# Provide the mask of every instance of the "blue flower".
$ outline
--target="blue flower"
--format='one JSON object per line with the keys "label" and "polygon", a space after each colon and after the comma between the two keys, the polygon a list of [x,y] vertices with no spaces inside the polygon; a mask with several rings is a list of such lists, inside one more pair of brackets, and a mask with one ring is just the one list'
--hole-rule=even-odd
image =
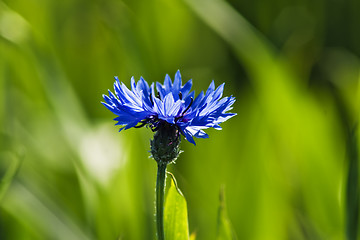
{"label": "blue flower", "polygon": [[181,77],[179,69],[175,75],[173,83],[167,74],[163,85],[157,82],[150,85],[142,78],[136,83],[133,77],[131,79],[131,91],[125,85],[125,84],[119,81],[118,77],[115,77],[114,89],[115,95],[109,89],[109,95],[103,95],[105,102],[101,103],[117,116],[114,120],[118,122],[115,124],[123,126],[119,131],[133,127],[137,128],[147,125],[154,131],[164,126],[172,126],[178,130],[189,142],[195,144],[193,137],[202,138],[208,138],[208,135],[202,130],[209,128],[221,129],[219,124],[236,115],[235,113],[228,113],[236,99],[232,96],[222,98],[224,83],[216,88],[213,80],[206,92],[202,92],[195,98],[195,91],[190,91],[192,86],[192,79],[182,85]]}

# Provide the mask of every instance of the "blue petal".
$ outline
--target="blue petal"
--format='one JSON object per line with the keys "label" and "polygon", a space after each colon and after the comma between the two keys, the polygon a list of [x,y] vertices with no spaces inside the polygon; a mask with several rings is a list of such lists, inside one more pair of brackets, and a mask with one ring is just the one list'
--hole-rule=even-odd
{"label": "blue petal", "polygon": [[186,140],[195,145],[197,144],[195,142],[190,131],[185,128],[186,129],[182,129],[182,132],[186,139]]}
{"label": "blue petal", "polygon": [[104,106],[112,112],[116,114],[117,114],[118,110],[113,106],[103,102],[101,102]]}
{"label": "blue petal", "polygon": [[106,102],[108,100],[110,105],[113,105],[117,107],[118,108],[122,106],[122,102],[109,90],[109,96],[107,98],[109,99],[105,99],[105,96],[104,98]]}
{"label": "blue petal", "polygon": [[198,138],[209,138],[208,134],[206,134],[203,130],[199,130],[194,136]]}
{"label": "blue petal", "polygon": [[102,94],[103,98],[107,104],[112,105],[112,101],[107,95],[103,94],[103,96]]}
{"label": "blue petal", "polygon": [[129,123],[125,126],[124,130],[128,129],[135,126],[140,122],[136,120],[134,121]]}
{"label": "blue petal", "polygon": [[154,109],[156,113],[162,116],[164,116],[164,112],[163,105],[160,99],[156,98],[154,98]]}
{"label": "blue petal", "polygon": [[188,106],[191,102],[192,100],[193,102],[194,98],[195,92],[193,91],[191,92],[184,98],[183,98],[185,102],[185,106]]}
{"label": "blue petal", "polygon": [[192,104],[192,107],[190,108],[194,109],[197,108],[197,107],[202,100],[203,100],[204,96],[204,92],[202,91],[195,99]]}
{"label": "blue petal", "polygon": [[173,95],[175,101],[179,99],[179,95],[180,89],[182,84],[180,71],[178,70],[175,75],[174,82],[172,87],[172,91]]}
{"label": "blue petal", "polygon": [[137,84],[136,89],[136,90],[142,97],[143,102],[145,103],[147,108],[149,108],[153,105],[150,98],[151,92],[151,90],[147,82],[141,77]]}
{"label": "blue petal", "polygon": [[142,90],[147,93],[150,93],[150,89],[148,84],[144,79],[143,77],[140,77],[140,79],[137,84],[137,91],[141,91]]}
{"label": "blue petal", "polygon": [[131,77],[131,89],[133,92],[136,91],[136,85],[134,77]]}
{"label": "blue petal", "polygon": [[225,83],[224,83],[220,85],[214,92],[212,97],[213,101],[218,100],[222,96]]}
{"label": "blue petal", "polygon": [[[175,124],[175,118],[177,115],[179,111],[183,101],[179,100],[175,102],[174,103],[174,99],[171,93],[167,94],[162,102],[162,107],[157,107],[161,110],[158,112],[159,116],[158,117],[172,124]],[[156,101],[159,105],[160,103],[161,102],[156,100]]]}
{"label": "blue petal", "polygon": [[157,82],[156,83],[156,87],[159,94],[160,94],[160,98],[163,99],[164,99],[164,98],[166,95],[166,91],[163,85]]}
{"label": "blue petal", "polygon": [[215,89],[215,84],[213,79],[212,81],[208,88],[206,92],[206,96],[210,96],[208,95],[213,92]]}
{"label": "blue petal", "polygon": [[171,92],[172,87],[172,83],[170,78],[168,74],[166,74],[164,82],[165,90],[166,90],[166,94],[169,94],[167,93]]}
{"label": "blue petal", "polygon": [[185,97],[186,98],[191,89],[192,85],[192,80],[191,79],[181,88],[181,92],[184,100]]}
{"label": "blue petal", "polygon": [[151,97],[150,95],[151,99],[152,105],[154,105],[154,100],[155,102],[154,98],[156,98],[155,94],[154,83],[152,83],[150,87],[151,89]]}
{"label": "blue petal", "polygon": [[166,95],[163,101],[164,110],[164,114],[165,116],[169,116],[171,112],[171,110],[174,104],[174,99],[172,94],[167,94],[169,95]]}

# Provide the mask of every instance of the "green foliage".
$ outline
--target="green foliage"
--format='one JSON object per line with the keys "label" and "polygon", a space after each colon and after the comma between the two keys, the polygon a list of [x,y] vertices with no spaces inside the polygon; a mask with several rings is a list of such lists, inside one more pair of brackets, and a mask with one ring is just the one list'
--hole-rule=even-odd
{"label": "green foliage", "polygon": [[[198,139],[196,148],[183,140],[180,146],[184,152],[170,169],[175,173],[186,196],[189,218],[187,231],[196,239],[214,239],[222,230],[230,236],[227,218],[238,239],[256,240],[319,239],[334,240],[359,239],[359,170],[360,128],[356,128],[360,115],[360,30],[360,1],[281,1],[185,0],[129,1],[107,0],[103,1],[73,0],[0,0],[0,223],[0,239],[77,239],[152,239],[155,235],[154,206],[155,194],[156,162],[148,158],[152,133],[149,129],[133,129],[118,133],[110,113],[100,104],[101,96],[112,85],[114,74],[128,85],[131,75],[138,79],[141,75],[149,81],[162,81],[166,73],[172,75],[180,68],[184,81],[192,77],[196,94],[206,88],[213,78],[217,84],[226,82],[225,95],[234,95],[237,99],[233,109],[238,115],[222,125],[223,131],[208,130],[209,139]],[[226,184],[228,213],[220,214],[220,226],[216,225],[219,187]],[[182,204],[187,204],[172,188],[173,197]],[[18,153],[23,148],[24,155]]]}
{"label": "green foliage", "polygon": [[170,240],[189,240],[189,233],[187,208],[187,204],[185,199],[181,191],[177,186],[173,175],[171,175],[170,186],[167,191],[167,194],[165,202],[164,217],[164,221],[165,239]]}
{"label": "green foliage", "polygon": [[348,172],[346,200],[346,222],[347,220],[346,234],[348,240],[356,240],[358,235],[359,215],[359,162],[358,164],[359,159],[357,145],[356,129],[349,134],[348,153]]}
{"label": "green foliage", "polygon": [[[6,193],[14,178],[21,165],[21,161],[19,157],[10,156],[6,156],[11,159],[10,162],[9,167],[8,165],[5,171],[4,175],[0,176],[0,204],[1,206],[1,201]],[[6,160],[4,156],[1,159],[1,163],[2,163],[6,162],[7,158]]]}

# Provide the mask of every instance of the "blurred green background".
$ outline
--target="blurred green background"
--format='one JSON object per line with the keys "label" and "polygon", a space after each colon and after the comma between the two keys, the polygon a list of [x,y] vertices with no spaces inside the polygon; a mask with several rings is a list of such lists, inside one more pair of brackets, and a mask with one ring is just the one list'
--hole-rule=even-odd
{"label": "blurred green background", "polygon": [[0,239],[10,240],[27,239],[155,239],[154,211],[156,164],[149,156],[149,143],[152,133],[149,129],[132,129],[119,133],[111,112],[101,105],[102,94],[111,88],[116,75],[129,86],[131,75],[138,79],[142,75],[148,82],[162,81],[167,72],[172,78],[178,68],[185,82],[192,77],[196,94],[206,88],[214,78],[216,85],[226,82],[224,96],[234,95],[237,99],[233,110],[237,116],[222,124],[223,131],[209,130],[210,139],[198,139],[196,147],[185,141],[181,144],[184,152],[170,170],[174,173],[187,200],[190,232],[195,232],[198,239],[215,239],[220,187],[225,186],[228,215],[238,239],[254,240],[357,239],[359,202],[358,127],[360,96],[359,77],[360,61],[360,0],[273,1],[171,0],[130,1],[108,0],[0,0]]}

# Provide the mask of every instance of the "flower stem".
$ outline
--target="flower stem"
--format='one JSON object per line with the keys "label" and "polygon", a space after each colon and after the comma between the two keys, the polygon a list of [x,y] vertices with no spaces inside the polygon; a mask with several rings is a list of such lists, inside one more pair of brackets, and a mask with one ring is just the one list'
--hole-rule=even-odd
{"label": "flower stem", "polygon": [[165,239],[164,232],[164,201],[165,185],[166,171],[167,163],[165,162],[158,162],[158,168],[156,186],[156,216],[157,232],[158,240],[163,240]]}

